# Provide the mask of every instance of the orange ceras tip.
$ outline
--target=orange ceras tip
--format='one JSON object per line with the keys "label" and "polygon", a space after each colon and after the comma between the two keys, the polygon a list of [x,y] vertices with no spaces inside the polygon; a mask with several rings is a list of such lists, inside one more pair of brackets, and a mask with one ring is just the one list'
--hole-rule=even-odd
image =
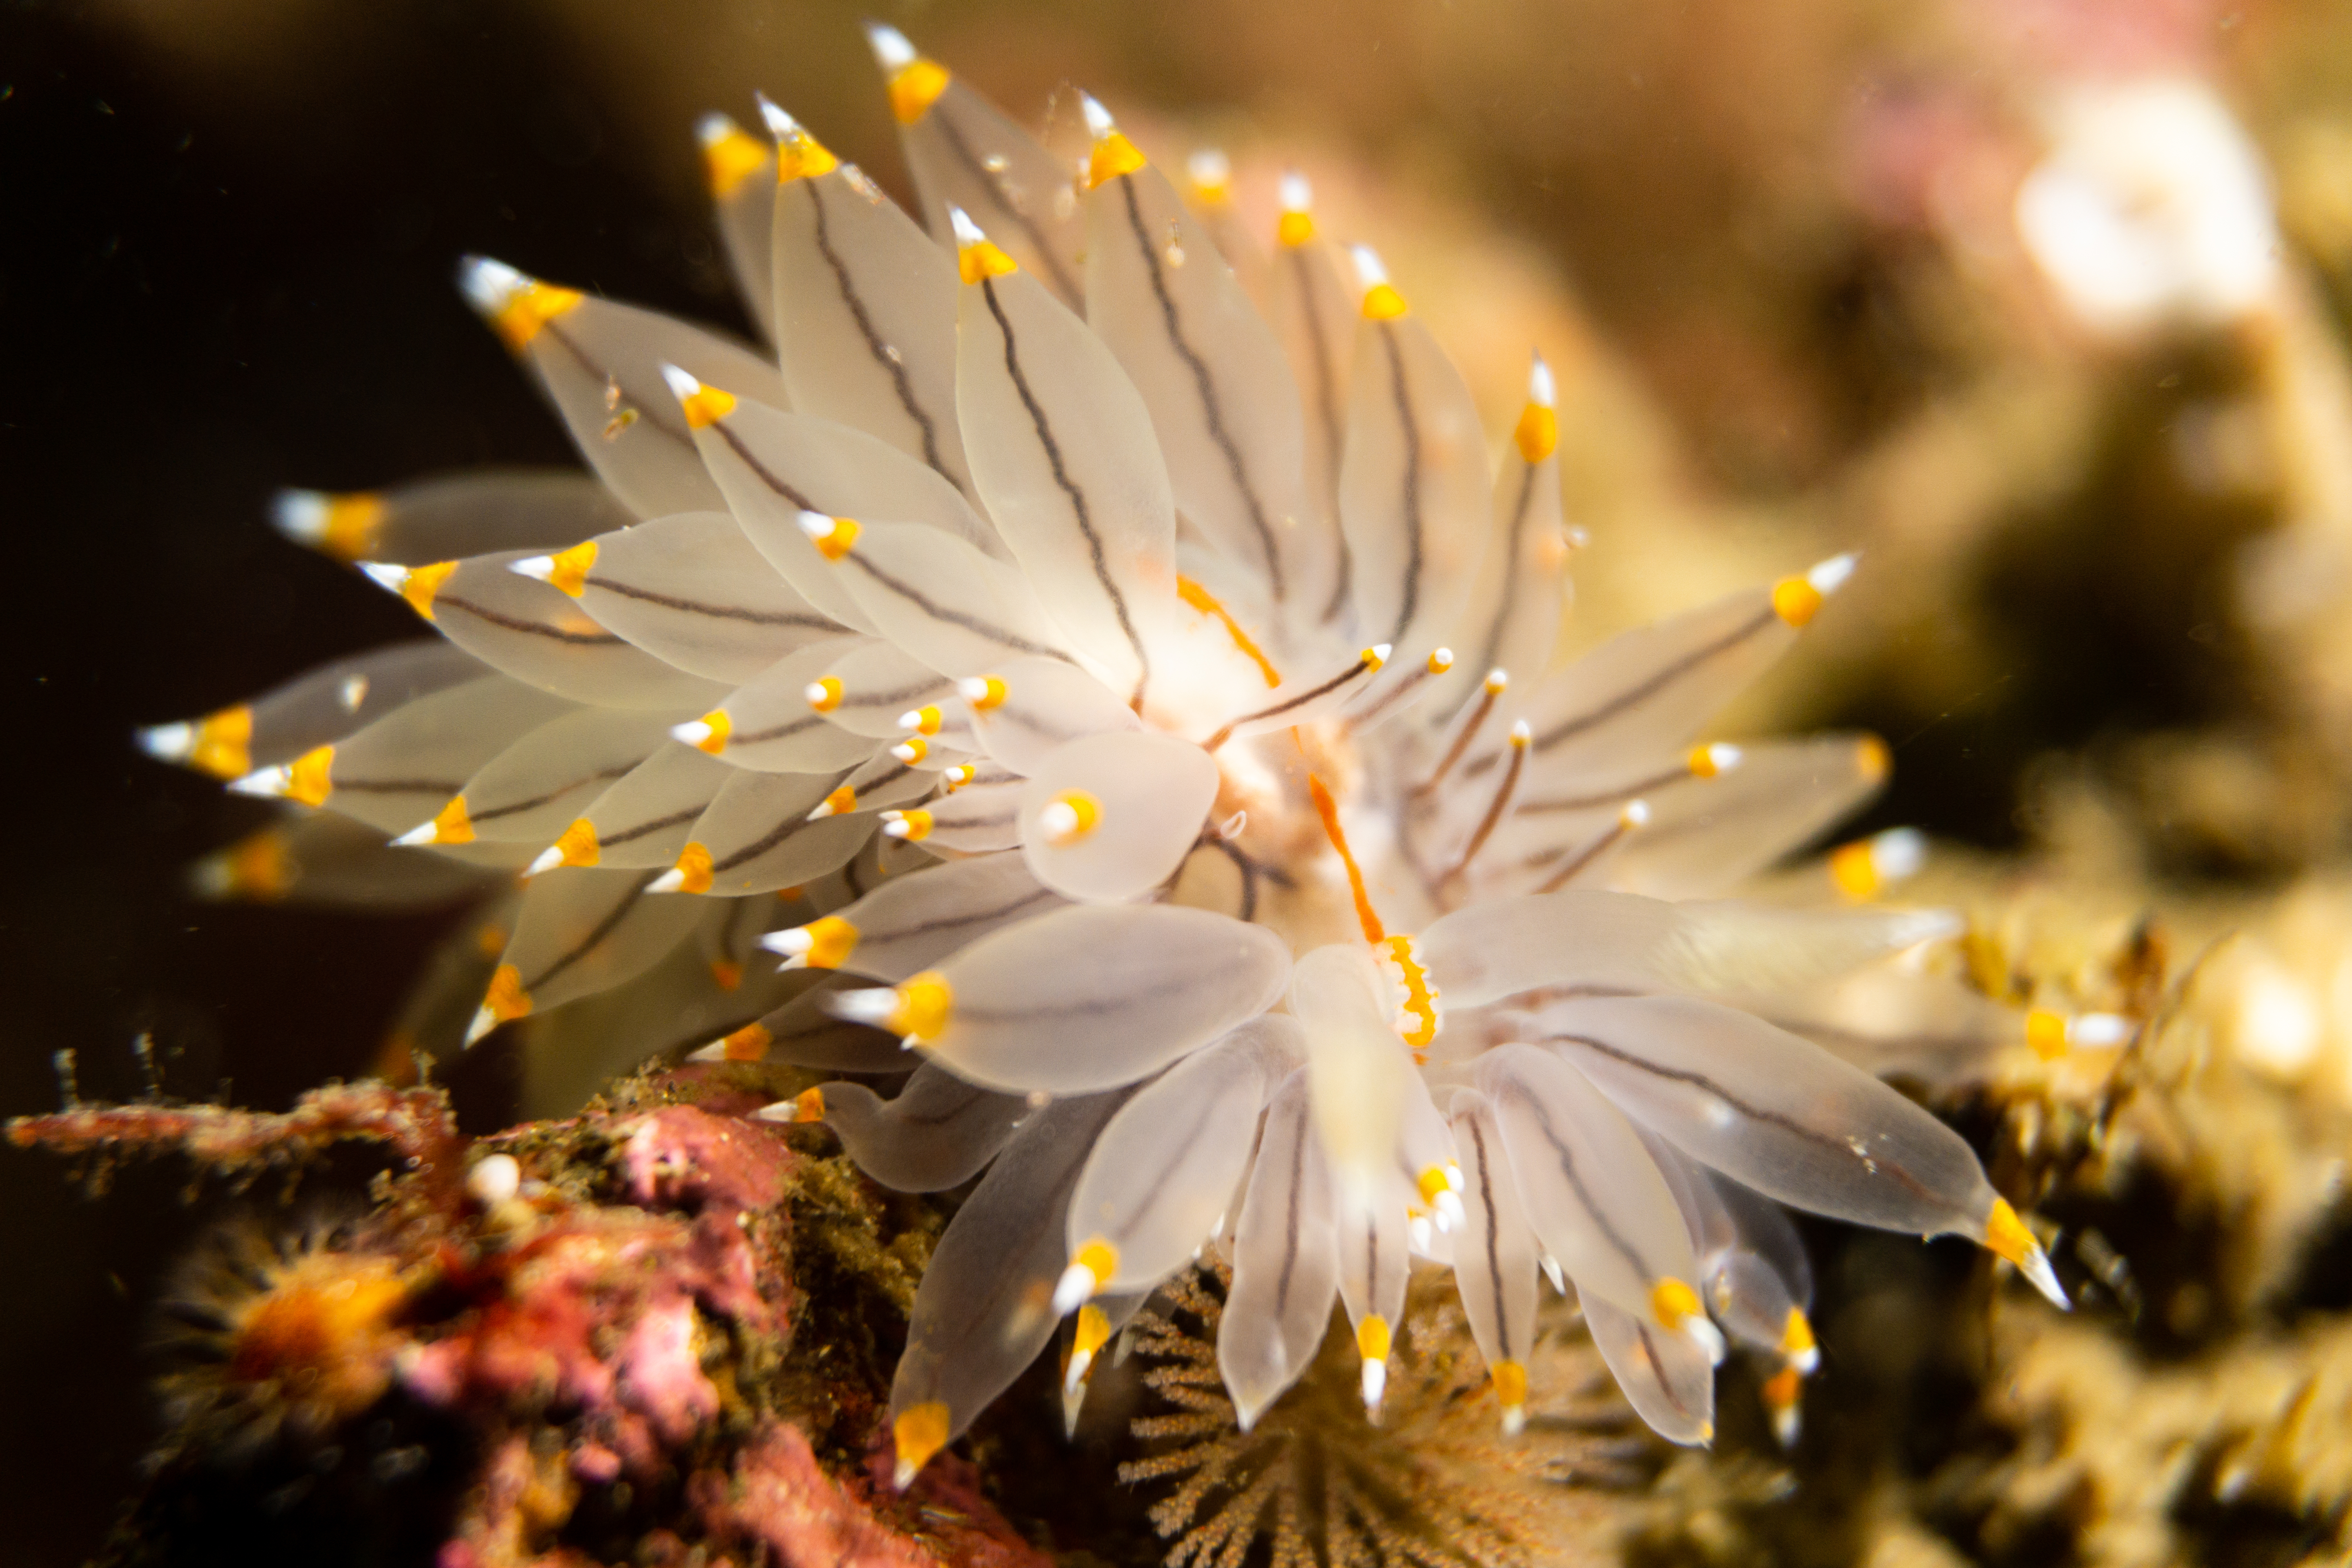
{"label": "orange ceras tip", "polygon": [[950,1419],[949,1408],[944,1403],[928,1402],[915,1405],[897,1415],[893,1424],[895,1455],[894,1485],[902,1491],[947,1442]]}
{"label": "orange ceras tip", "polygon": [[722,201],[730,196],[769,160],[770,150],[725,114],[713,113],[705,116],[697,128],[705,156],[707,178],[713,196]]}
{"label": "orange ceras tip", "polygon": [[763,1059],[772,1041],[772,1033],[761,1023],[754,1021],[725,1036],[721,1043],[723,1058],[729,1061],[758,1061]]}

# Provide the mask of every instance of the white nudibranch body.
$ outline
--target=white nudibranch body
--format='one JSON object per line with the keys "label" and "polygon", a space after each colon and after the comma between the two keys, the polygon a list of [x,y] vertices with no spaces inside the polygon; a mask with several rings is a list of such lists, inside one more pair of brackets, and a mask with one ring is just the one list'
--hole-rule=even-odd
{"label": "white nudibranch body", "polygon": [[[1217,1360],[1245,1425],[1299,1376],[1344,1309],[1376,1412],[1413,1268],[1451,1267],[1508,1431],[1524,1422],[1538,1275],[1574,1290],[1629,1399],[1668,1438],[1705,1443],[1727,1337],[1775,1361],[1767,1405],[1792,1433],[1799,1378],[1814,1364],[1805,1258],[1773,1201],[1872,1226],[1980,1240],[2057,1297],[2046,1258],[1959,1138],[1878,1080],[1748,1010],[1952,930],[1933,914],[1706,902],[1811,839],[1876,788],[1886,754],[1867,736],[1733,744],[1701,738],[1714,713],[1781,654],[1853,572],[1846,555],[1626,635],[1554,668],[1568,589],[1554,377],[1539,359],[1498,464],[1463,377],[1368,249],[1348,257],[1318,233],[1304,180],[1286,180],[1265,300],[1249,294],[1174,184],[1088,100],[1092,153],[1080,177],[896,32],[874,31],[921,200],[919,226],[772,105],[766,144],[717,116],[700,128],[725,238],[772,351],[474,260],[463,288],[555,404],[594,478],[457,481],[282,506],[289,532],[366,565],[446,641],[342,662],[246,707],[145,733],[146,748],[493,878],[527,874],[468,1032],[653,1014],[556,1008],[626,988],[726,1033],[699,1057],[913,1076],[896,1100],[828,1084],[768,1113],[829,1123],[876,1179],[922,1191],[980,1179],[942,1238],[916,1299],[891,1405],[903,1485],[1075,1318],[1067,1398],[1143,1296],[1211,1247],[1234,1268]],[[1880,841],[1870,887],[1916,866],[1916,840]]]}

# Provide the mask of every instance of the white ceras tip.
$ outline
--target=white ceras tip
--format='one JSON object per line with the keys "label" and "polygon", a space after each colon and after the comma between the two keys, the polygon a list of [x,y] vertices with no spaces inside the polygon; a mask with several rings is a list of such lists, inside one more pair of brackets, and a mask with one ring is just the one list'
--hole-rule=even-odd
{"label": "white ceras tip", "polygon": [[1804,579],[1814,589],[1825,597],[1836,593],[1851,577],[1859,561],[1859,552],[1849,552],[1821,562],[1807,572]]}
{"label": "white ceras tip", "polygon": [[164,763],[184,761],[194,750],[196,734],[196,727],[186,721],[175,721],[140,729],[134,732],[136,744],[149,756]]}
{"label": "white ceras tip", "polygon": [[1377,252],[1369,245],[1356,244],[1349,247],[1349,254],[1355,268],[1361,289],[1367,291],[1390,281],[1389,276]]}
{"label": "white ceras tip", "polygon": [[520,1164],[511,1154],[493,1153],[477,1162],[467,1173],[465,1186],[468,1196],[484,1209],[494,1208],[512,1199],[519,1194],[521,1178]]}
{"label": "white ceras tip", "polygon": [[788,967],[795,966],[814,946],[814,938],[803,926],[764,934],[760,940],[760,945],[764,949],[786,958]]}
{"label": "white ceras tip", "polygon": [[1433,1239],[1432,1224],[1426,1216],[1414,1215],[1408,1218],[1408,1232],[1414,1248],[1425,1254],[1429,1252]]}
{"label": "white ceras tip", "polygon": [[980,701],[989,695],[989,683],[986,679],[975,677],[958,678],[954,683],[959,695],[968,701]]}
{"label": "white ceras tip", "polygon": [[1108,110],[1091,94],[1081,90],[1079,94],[1082,115],[1090,136],[1098,141],[1111,134],[1116,129],[1115,122]]}
{"label": "white ceras tip", "polygon": [[2137,1027],[2129,1017],[2114,1013],[2094,1012],[2075,1016],[2067,1024],[2067,1041],[2072,1046],[2095,1048],[2113,1047],[2128,1042]]}
{"label": "white ceras tip", "polygon": [[509,563],[508,568],[513,574],[543,583],[551,582],[556,569],[555,559],[551,553],[522,558]]}
{"label": "white ceras tip", "polygon": [[774,139],[781,141],[792,138],[799,132],[800,128],[796,120],[762,92],[755,92],[754,97],[764,127]]}
{"label": "white ceras tip", "polygon": [[1927,840],[1919,830],[1908,826],[1885,829],[1870,840],[1871,867],[1882,882],[1896,882],[1915,876],[1924,866],[1927,853]]}
{"label": "white ceras tip", "polygon": [[919,731],[926,721],[920,710],[909,710],[898,716],[896,722],[902,731]]}
{"label": "white ceras tip", "polygon": [[561,847],[550,847],[534,858],[525,869],[523,875],[526,879],[537,876],[558,868],[563,864],[564,855]]}
{"label": "white ceras tip", "polygon": [[471,255],[460,260],[457,276],[458,288],[476,310],[487,314],[496,313],[531,284],[531,279],[516,268],[490,258]]}
{"label": "white ceras tip", "polygon": [[2037,1245],[2029,1248],[2020,1267],[2020,1272],[2046,1299],[2062,1310],[2071,1310],[2071,1302],[2056,1275],[2046,1251]]}
{"label": "white ceras tip", "polygon": [[963,209],[950,205],[949,211],[952,233],[959,247],[967,247],[986,242],[986,235]]}
{"label": "white ceras tip", "polygon": [[881,69],[894,73],[913,63],[919,57],[913,46],[901,32],[886,24],[870,21],[864,25],[869,46]]}
{"label": "white ceras tip", "polygon": [[1053,1309],[1056,1317],[1065,1317],[1076,1311],[1097,1293],[1100,1283],[1091,1268],[1081,1262],[1072,1262],[1064,1271],[1057,1281],[1053,1299]]}
{"label": "white ceras tip", "polygon": [[835,526],[835,520],[830,515],[811,510],[802,510],[797,516],[797,523],[801,531],[813,542],[824,540],[832,534]]}
{"label": "white ceras tip", "polygon": [[397,595],[403,591],[410,574],[409,567],[394,563],[363,562],[356,563],[362,574],[385,591]]}
{"label": "white ceras tip", "polygon": [[438,819],[428,820],[393,838],[390,842],[396,847],[416,847],[432,845],[438,841]]}
{"label": "white ceras tip", "polygon": [[1377,1415],[1384,1395],[1387,1372],[1385,1359],[1367,1359],[1361,1364],[1361,1393],[1363,1403],[1368,1412]]}
{"label": "white ceras tip", "polygon": [[1312,208],[1312,189],[1310,180],[1302,173],[1292,169],[1284,173],[1280,178],[1278,188],[1278,198],[1281,210],[1285,212],[1305,213]]}
{"label": "white ceras tip", "polygon": [[1565,1297],[1568,1293],[1568,1287],[1563,1269],[1556,1258],[1548,1253],[1539,1259],[1541,1268],[1556,1294]]}
{"label": "white ceras tip", "polygon": [[468,1026],[465,1037],[465,1045],[470,1047],[497,1027],[499,1021],[495,1012],[487,1005],[478,1009]]}
{"label": "white ceras tip", "polygon": [[1374,644],[1370,650],[1376,660],[1384,666],[1390,659],[1393,651],[1393,645],[1389,643]]}
{"label": "white ceras tip", "polygon": [[1449,1189],[1437,1194],[1433,1203],[1439,1229],[1449,1234],[1463,1227],[1466,1222],[1466,1214],[1459,1194]]}
{"label": "white ceras tip", "polygon": [[1039,826],[1049,841],[1058,842],[1075,835],[1079,826],[1079,816],[1076,807],[1068,802],[1054,799],[1040,810],[1038,820]]}
{"label": "white ceras tip", "polygon": [[898,1001],[896,990],[887,986],[833,992],[824,997],[824,1005],[835,1016],[845,1021],[880,1026],[898,1010]]}
{"label": "white ceras tip", "polygon": [[668,732],[671,738],[687,745],[698,747],[714,732],[711,725],[701,720],[692,720],[672,726]]}
{"label": "white ceras tip", "polygon": [[695,375],[674,364],[664,362],[659,367],[664,382],[673,395],[682,403],[698,394],[702,389],[702,384]]}
{"label": "white ceras tip", "polygon": [[1556,386],[1553,373],[1538,351],[1532,355],[1528,384],[1528,398],[1530,402],[1545,408],[1556,407]]}
{"label": "white ceras tip", "polygon": [[684,886],[685,877],[683,871],[673,867],[646,884],[645,891],[648,893],[670,893],[681,890]]}
{"label": "white ceras tip", "polygon": [[1770,1420],[1776,1441],[1785,1449],[1794,1447],[1801,1434],[1801,1412],[1795,1405],[1771,1410]]}
{"label": "white ceras tip", "polygon": [[881,813],[881,830],[884,836],[895,839],[906,839],[912,831],[906,820],[904,811],[887,810]]}
{"label": "white ceras tip", "polygon": [[283,537],[304,545],[315,545],[325,538],[331,506],[330,497],[320,491],[289,489],[278,491],[271,500],[269,513],[272,525]]}
{"label": "white ceras tip", "polygon": [[1713,742],[1705,747],[1705,754],[1711,772],[1718,775],[1737,769],[1744,760],[1744,752],[1738,745],[1727,742]]}
{"label": "white ceras tip", "polygon": [[258,798],[283,798],[291,785],[290,769],[286,764],[278,764],[257,770],[226,785],[230,792]]}
{"label": "white ceras tip", "polygon": [[696,122],[696,132],[699,143],[706,148],[716,146],[741,130],[731,117],[722,112],[714,110],[704,113]]}
{"label": "white ceras tip", "polygon": [[1725,1358],[1727,1351],[1727,1340],[1719,1329],[1703,1310],[1690,1314],[1681,1326],[1682,1331],[1704,1350],[1712,1364],[1719,1365]]}
{"label": "white ceras tip", "polygon": [[1526,1422],[1526,1414],[1524,1405],[1513,1405],[1503,1407],[1502,1415],[1502,1431],[1507,1437],[1517,1437],[1524,1432]]}
{"label": "white ceras tip", "polygon": [[1645,800],[1636,799],[1627,803],[1620,813],[1621,824],[1627,828],[1636,828],[1646,826],[1651,819],[1651,809]]}
{"label": "white ceras tip", "polygon": [[1231,161],[1220,148],[1205,147],[1194,151],[1188,156],[1186,167],[1188,180],[1196,187],[1216,189],[1227,185],[1231,178]]}

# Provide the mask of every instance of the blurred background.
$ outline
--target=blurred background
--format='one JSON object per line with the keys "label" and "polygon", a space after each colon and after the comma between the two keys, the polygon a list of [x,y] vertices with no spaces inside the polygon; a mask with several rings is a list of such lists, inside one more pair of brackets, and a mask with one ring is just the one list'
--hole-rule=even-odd
{"label": "blurred background", "polygon": [[[1234,156],[1242,205],[1270,229],[1276,174],[1291,163],[1312,174],[1326,229],[1375,242],[1506,429],[1532,343],[1559,370],[1571,518],[1592,536],[1579,573],[1580,640],[1851,547],[1866,564],[1816,641],[1742,712],[1745,726],[1864,724],[1894,747],[1894,787],[1860,829],[1901,821],[1989,852],[2032,854],[2061,819],[2096,818],[2101,851],[2154,886],[2263,898],[2341,857],[2352,751],[2352,390],[2340,331],[2352,294],[2352,12],[2322,0],[1202,0],[1181,6],[1088,0],[706,0],[689,8],[553,0],[209,0],[203,5],[13,4],[0,20],[0,454],[15,590],[0,689],[13,752],[11,874],[0,897],[0,1114],[53,1108],[66,1049],[87,1097],[140,1093],[143,1032],[168,1093],[275,1108],[325,1077],[362,1073],[444,914],[372,919],[194,900],[184,868],[266,814],[132,751],[131,727],[215,709],[337,653],[415,633],[407,609],[267,528],[278,486],[350,489],[485,461],[568,462],[565,438],[449,284],[464,252],[745,331],[709,223],[693,122],[714,107],[749,121],[760,89],[896,192],[907,184],[860,16],[887,18],[1016,113],[1041,119],[1066,83],[1094,90],[1161,157],[1213,141]],[[220,1198],[175,1168],[76,1172],[15,1152],[0,1156],[0,1511],[12,1563],[70,1563],[96,1548],[152,1427],[137,1345],[173,1251]],[[2352,1014],[2340,949],[2306,1002],[2330,1040]],[[460,1071],[465,1113],[496,1122],[499,1066]]]}

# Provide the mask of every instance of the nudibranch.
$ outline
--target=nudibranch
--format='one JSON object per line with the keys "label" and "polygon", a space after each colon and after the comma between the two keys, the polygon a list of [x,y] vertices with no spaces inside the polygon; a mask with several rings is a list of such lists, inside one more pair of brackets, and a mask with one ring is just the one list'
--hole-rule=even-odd
{"label": "nudibranch", "polygon": [[[702,129],[721,232],[768,351],[477,258],[461,288],[554,404],[593,477],[503,473],[280,502],[282,531],[362,568],[439,635],[331,665],[248,705],[145,733],[150,752],[523,885],[470,1034],[620,988],[730,993],[756,942],[798,973],[704,1054],[903,1079],[893,1099],[844,1079],[765,1113],[827,1123],[875,1179],[910,1192],[976,1183],[940,1239],[916,1299],[890,1408],[903,1486],[1071,1321],[1066,1398],[1151,1290],[1211,1247],[1233,1267],[1217,1360],[1244,1426],[1297,1378],[1344,1308],[1375,1418],[1412,1267],[1450,1268],[1507,1429],[1523,1421],[1539,1280],[1570,1290],[1634,1408],[1670,1440],[1706,1443],[1727,1337],[1767,1359],[1766,1400],[1785,1433],[1815,1360],[1806,1258],[1779,1205],[1868,1226],[1979,1241],[2063,1303],[2045,1254],[1958,1136],[1874,1078],[1759,1016],[1765,999],[1951,932],[1948,916],[1863,901],[1804,910],[1717,898],[1847,814],[1882,781],[1885,748],[1852,734],[1734,745],[1701,738],[1716,711],[1789,648],[1854,570],[1842,555],[1555,662],[1569,586],[1554,378],[1537,357],[1509,438],[1491,447],[1465,380],[1371,250],[1333,244],[1297,175],[1244,285],[1222,158],[1194,157],[1181,188],[1089,99],[1090,152],[1072,167],[888,27],[871,31],[919,194],[919,221],[764,100],[765,141],[716,115]],[[1863,849],[1867,895],[1907,857]]]}

